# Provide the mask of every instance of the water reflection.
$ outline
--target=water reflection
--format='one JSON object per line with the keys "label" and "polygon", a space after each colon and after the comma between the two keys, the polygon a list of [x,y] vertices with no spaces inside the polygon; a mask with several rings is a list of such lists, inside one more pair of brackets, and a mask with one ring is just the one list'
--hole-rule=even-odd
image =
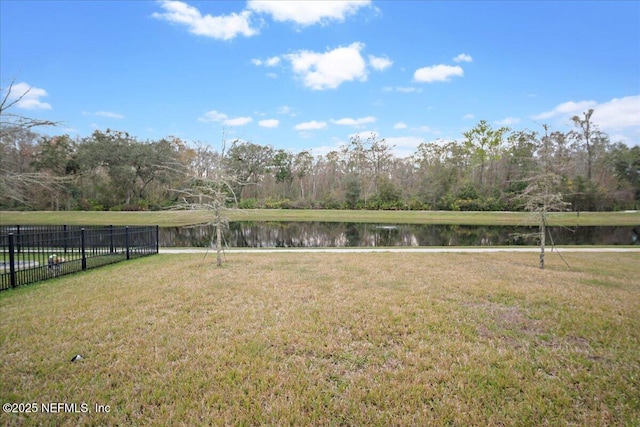
{"label": "water reflection", "polygon": [[[289,222],[232,222],[224,234],[225,245],[229,247],[330,247],[455,246],[529,245],[538,243],[531,234],[538,230],[534,227],[476,226],[446,225],[406,225],[347,223]],[[551,227],[551,237],[555,245],[627,245],[633,243],[633,227],[580,227],[576,229],[561,227]],[[206,247],[213,246],[212,239],[215,234],[213,226],[200,226],[202,227],[160,228],[160,243],[162,247]],[[552,243],[547,236],[547,244]]]}

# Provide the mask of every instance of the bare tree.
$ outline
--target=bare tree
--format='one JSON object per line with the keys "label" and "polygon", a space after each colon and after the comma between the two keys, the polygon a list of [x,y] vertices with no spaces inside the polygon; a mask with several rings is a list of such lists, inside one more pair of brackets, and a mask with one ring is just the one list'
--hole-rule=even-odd
{"label": "bare tree", "polygon": [[0,92],[5,92],[0,101],[0,137],[4,137],[6,132],[13,128],[18,128],[28,130],[36,127],[53,126],[58,126],[60,122],[32,118],[10,112],[7,111],[21,102],[28,94],[31,90],[31,87],[22,93],[16,95],[14,92],[15,79],[13,79],[6,90],[0,87]]}
{"label": "bare tree", "polygon": [[551,172],[537,175],[529,179],[529,184],[525,189],[518,197],[523,203],[524,210],[531,212],[538,223],[539,231],[536,233],[540,240],[540,268],[544,270],[545,262],[545,248],[548,219],[549,215],[553,212],[566,211],[569,204],[563,200],[563,194],[554,190],[559,184],[559,176]]}
{"label": "bare tree", "polygon": [[566,211],[570,204],[564,201],[562,193],[559,190],[561,182],[561,177],[557,172],[553,163],[553,157],[549,145],[551,141],[548,135],[548,126],[544,125],[545,135],[538,143],[539,149],[538,151],[539,155],[538,161],[539,169],[533,173],[530,177],[525,180],[528,184],[524,191],[515,198],[521,202],[524,209],[532,214],[538,223],[539,231],[536,233],[540,240],[540,268],[544,270],[545,262],[545,248],[548,219],[549,215],[553,212]]}
{"label": "bare tree", "polygon": [[19,94],[15,95],[15,78],[6,89],[0,87],[0,92],[5,92],[0,101],[0,193],[7,199],[19,204],[31,205],[29,189],[38,187],[45,191],[55,191],[61,188],[68,179],[63,177],[53,177],[48,174],[33,170],[28,166],[33,155],[32,142],[37,136],[32,130],[37,127],[57,126],[59,122],[31,118],[12,112],[25,97],[31,89]]}
{"label": "bare tree", "polygon": [[185,188],[179,190],[181,201],[176,205],[176,209],[182,209],[202,211],[206,212],[210,220],[203,225],[213,225],[215,229],[216,263],[218,267],[222,266],[222,238],[223,230],[228,224],[228,217],[227,213],[229,204],[237,205],[237,198],[234,190],[237,186],[238,181],[235,175],[231,174],[224,166],[225,142],[223,138],[221,154],[215,153],[207,146],[199,145],[197,151],[207,159],[205,167],[201,167],[196,171],[186,171],[186,179]]}

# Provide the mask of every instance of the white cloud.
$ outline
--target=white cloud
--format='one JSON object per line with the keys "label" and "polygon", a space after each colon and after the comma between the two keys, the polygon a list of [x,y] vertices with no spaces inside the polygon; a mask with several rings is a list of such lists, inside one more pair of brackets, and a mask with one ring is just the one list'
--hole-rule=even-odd
{"label": "white cloud", "polygon": [[305,122],[297,124],[294,128],[296,130],[302,131],[313,130],[319,130],[323,129],[327,127],[327,123],[325,122],[320,122],[313,120],[314,121]]}
{"label": "white cloud", "polygon": [[279,57],[275,56],[275,57],[268,58],[265,63],[266,66],[271,67],[275,66],[279,64],[281,60]]}
{"label": "white cloud", "polygon": [[633,135],[633,133],[625,135],[621,134],[608,134],[610,141],[616,143],[621,142],[631,147],[636,145],[640,146],[640,128]]}
{"label": "white cloud", "polygon": [[422,89],[414,87],[397,87],[394,89],[398,92],[403,93],[410,93],[414,92],[418,93],[422,91]]}
{"label": "white cloud", "polygon": [[198,121],[207,123],[208,122],[216,122],[225,120],[229,117],[225,114],[219,112],[215,110],[211,110],[198,119]]}
{"label": "white cloud", "polygon": [[233,13],[221,16],[202,15],[198,9],[181,1],[172,1],[166,0],[160,2],[160,6],[166,11],[162,13],[153,13],[152,17],[173,23],[187,26],[188,30],[193,34],[217,39],[228,40],[232,39],[239,35],[243,35],[247,37],[258,34],[258,29],[252,28],[250,23],[251,12],[247,10],[237,13]]}
{"label": "white cloud", "polygon": [[252,117],[244,117],[230,118],[227,114],[219,112],[215,110],[211,110],[199,118],[198,121],[206,123],[215,122],[220,122],[224,125],[229,126],[240,126],[248,124],[252,121]]}
{"label": "white cloud", "polygon": [[463,119],[466,120],[471,120],[475,118],[474,114],[467,114],[463,116]]}
{"label": "white cloud", "polygon": [[299,132],[298,136],[305,139],[311,138],[315,135],[311,132],[306,131],[303,131]]}
{"label": "white cloud", "polygon": [[74,134],[75,134],[79,133],[78,129],[70,127],[64,127],[60,129],[63,133]]}
{"label": "white cloud", "polygon": [[290,21],[302,26],[307,26],[319,23],[325,24],[331,21],[335,21],[342,22],[349,15],[356,13],[358,9],[369,5],[371,1],[348,1],[344,0],[338,1],[313,0],[303,1],[280,1],[251,0],[247,3],[249,9],[256,12],[270,14],[275,21],[281,22]]}
{"label": "white cloud", "polygon": [[403,122],[398,122],[392,127],[395,129],[406,129],[408,126]]}
{"label": "white cloud", "polygon": [[428,126],[422,126],[412,129],[418,131],[420,132],[429,133],[439,134],[439,131],[433,129]]}
{"label": "white cloud", "polygon": [[[317,90],[335,89],[343,83],[356,80],[367,81],[369,68],[381,71],[391,66],[393,62],[385,57],[377,57],[369,54],[367,63],[361,53],[365,46],[362,42],[355,42],[347,46],[341,46],[323,53],[314,51],[302,50],[292,53],[270,58],[272,64],[276,65],[283,59],[290,62],[293,73],[301,79],[305,87]],[[269,66],[268,60],[253,60],[254,64]]]}
{"label": "white cloud", "polygon": [[449,81],[451,77],[463,76],[464,72],[460,66],[452,66],[440,64],[433,66],[420,68],[414,72],[414,80],[418,82],[424,82],[428,83]]}
{"label": "white cloud", "polygon": [[11,85],[11,91],[8,93],[7,100],[11,102],[16,102],[15,105],[16,108],[31,110],[40,109],[50,109],[52,108],[50,104],[40,100],[40,98],[48,96],[47,92],[44,89],[35,87],[23,82],[22,82]]}
{"label": "white cloud", "polygon": [[595,124],[603,131],[608,133],[613,141],[623,141],[629,144],[636,144],[640,143],[640,95],[634,95],[621,98],[614,98],[608,101],[601,103],[592,100],[578,101],[570,101],[560,104],[551,110],[531,117],[535,120],[546,120],[550,119],[563,121],[566,124],[570,123],[571,117],[576,116],[583,117],[583,113],[587,112],[590,108],[594,110],[591,120]]}
{"label": "white cloud", "polygon": [[372,116],[366,116],[368,117],[357,118],[359,119],[348,118],[344,118],[337,120],[333,120],[331,121],[335,124],[341,125],[356,126],[361,126],[365,124],[374,123],[376,120],[376,118]]}
{"label": "white cloud", "polygon": [[280,107],[279,107],[277,111],[278,114],[284,114],[282,115],[292,114],[292,110],[289,106],[285,105]]}
{"label": "white cloud", "polygon": [[397,86],[395,87],[387,86],[382,88],[383,92],[393,92],[393,91],[401,93],[418,93],[422,92],[422,88],[410,87],[405,87]]}
{"label": "white cloud", "polygon": [[279,125],[279,120],[275,119],[263,119],[265,120],[261,120],[258,122],[259,126],[267,128],[277,128]]}
{"label": "white cloud", "polygon": [[609,131],[620,131],[624,129],[635,129],[636,135],[640,137],[640,95],[621,98],[615,98],[610,101],[600,104],[595,107],[592,118],[595,123],[599,125],[601,129]]}
{"label": "white cloud", "polygon": [[124,115],[117,113],[105,111],[99,111],[94,114],[97,116],[118,119],[123,119],[124,117]]}
{"label": "white cloud", "polygon": [[277,56],[273,56],[275,57],[271,57],[264,60],[258,59],[252,59],[252,61],[255,65],[260,66],[273,67],[277,65],[281,62],[281,58]]}
{"label": "white cloud", "polygon": [[461,62],[472,62],[473,60],[473,58],[469,55],[464,53],[460,53],[462,54],[457,55],[453,60],[458,63]]}
{"label": "white cloud", "polygon": [[549,111],[531,117],[535,120],[542,120],[560,116],[566,116],[570,117],[574,115],[579,114],[597,105],[597,102],[593,101],[581,101],[577,102],[570,101],[560,104],[553,109]]}
{"label": "white cloud", "polygon": [[377,57],[373,55],[368,55],[369,63],[374,69],[381,71],[389,67],[394,63],[386,57]]}
{"label": "white cloud", "polygon": [[395,156],[399,158],[406,158],[414,154],[416,149],[424,140],[421,138],[413,136],[408,136],[404,137],[393,137],[385,138],[386,143],[393,147],[392,151]]}
{"label": "white cloud", "polygon": [[[308,51],[300,51],[296,53],[284,56],[291,62],[294,73],[301,77],[305,86],[315,90],[335,89],[342,83],[355,80],[366,81],[367,77],[367,73],[365,61],[361,56],[360,52],[364,44],[356,42],[346,47],[339,47],[325,53],[320,53]],[[330,3],[340,3],[338,2],[327,2]]]}
{"label": "white cloud", "polygon": [[511,117],[507,117],[503,119],[495,122],[495,123],[500,126],[510,126],[518,123],[522,120],[519,118]]}
{"label": "white cloud", "polygon": [[250,117],[238,117],[231,119],[227,119],[223,121],[223,124],[229,126],[242,126],[252,122],[252,118]]}
{"label": "white cloud", "polygon": [[341,147],[339,143],[334,145],[326,145],[314,147],[310,149],[313,155],[318,156],[324,156],[331,152],[336,152],[340,151]]}

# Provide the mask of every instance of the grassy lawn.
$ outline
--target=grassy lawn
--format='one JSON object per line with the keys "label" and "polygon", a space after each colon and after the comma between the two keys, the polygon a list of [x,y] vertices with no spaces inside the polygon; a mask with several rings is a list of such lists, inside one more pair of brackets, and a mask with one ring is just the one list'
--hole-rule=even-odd
{"label": "grassy lawn", "polygon": [[[527,212],[462,212],[440,211],[359,211],[337,210],[235,210],[229,212],[229,219],[235,221],[306,221],[417,224],[499,225],[527,225],[536,223]],[[180,226],[210,221],[205,213],[193,211],[133,212],[17,212],[1,211],[0,216],[0,225],[44,225],[57,224],[80,225],[145,225]],[[549,220],[550,225],[583,226],[633,226],[640,225],[640,211],[634,212],[583,212],[579,214],[572,212],[553,214]]]}
{"label": "grassy lawn", "polygon": [[[636,254],[564,254],[570,268],[555,254],[547,254],[547,270],[537,270],[537,254],[228,254],[225,267],[216,269],[212,255],[158,255],[0,293],[0,401],[4,402],[57,402],[87,404],[92,413],[0,414],[0,425],[268,425],[326,425],[595,426],[640,425],[640,257]],[[110,413],[95,413],[95,404],[110,405]],[[77,353],[85,357],[81,362],[69,361]]]}

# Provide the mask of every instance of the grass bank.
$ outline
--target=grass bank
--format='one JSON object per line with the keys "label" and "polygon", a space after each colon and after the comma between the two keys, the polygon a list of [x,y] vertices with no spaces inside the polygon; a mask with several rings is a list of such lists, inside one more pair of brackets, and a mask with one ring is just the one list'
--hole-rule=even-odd
{"label": "grass bank", "polygon": [[[528,225],[535,224],[535,220],[530,214],[522,212],[463,212],[441,211],[375,211],[323,210],[277,210],[260,209],[256,210],[235,210],[227,212],[231,221],[304,221],[410,224],[502,225]],[[141,225],[180,226],[210,221],[206,213],[191,211],[133,212],[85,212],[81,211],[61,212],[24,212],[2,211],[0,215],[0,224],[48,225],[53,224],[84,225]],[[640,225],[640,211],[632,212],[586,212],[578,213],[572,212],[552,214],[549,219],[550,225],[580,226],[633,226]]]}
{"label": "grass bank", "polygon": [[[548,254],[546,271],[537,270],[536,254],[229,254],[224,268],[213,268],[214,258],[200,255],[160,255],[0,293],[1,402],[46,402],[87,403],[90,413],[0,414],[0,425],[375,425],[521,425],[638,425],[640,421],[640,264],[638,254],[563,254],[571,269],[556,254]],[[109,405],[110,413],[96,413],[94,405]],[[78,353],[85,357],[81,362],[69,362]]]}

